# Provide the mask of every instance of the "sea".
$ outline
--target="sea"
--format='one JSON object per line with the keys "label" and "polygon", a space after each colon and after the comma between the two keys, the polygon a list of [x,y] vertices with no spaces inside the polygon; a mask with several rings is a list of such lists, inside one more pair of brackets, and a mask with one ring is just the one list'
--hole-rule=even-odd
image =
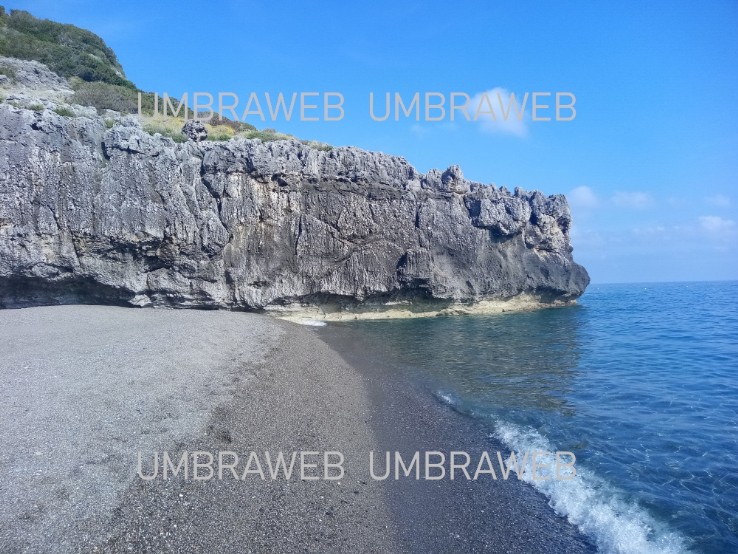
{"label": "sea", "polygon": [[330,324],[344,326],[343,332],[361,336],[362,347],[370,350],[374,361],[416,382],[430,398],[487,429],[490,436],[521,457],[527,451],[572,451],[576,456],[576,479],[527,480],[548,498],[550,507],[580,529],[603,552],[632,553],[689,552],[738,552],[738,282],[591,285],[575,306],[530,312],[482,316],[459,316]]}

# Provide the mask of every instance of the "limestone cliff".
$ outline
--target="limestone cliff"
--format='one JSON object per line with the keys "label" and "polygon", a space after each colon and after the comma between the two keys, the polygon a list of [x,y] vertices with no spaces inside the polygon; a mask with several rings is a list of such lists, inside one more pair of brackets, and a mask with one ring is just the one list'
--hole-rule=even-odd
{"label": "limestone cliff", "polygon": [[573,261],[569,244],[570,212],[565,197],[518,190],[514,192],[465,180],[458,167],[421,174],[402,158],[348,147],[322,151],[295,141],[232,140],[177,143],[166,137],[146,134],[134,116],[106,120],[92,109],[75,107],[76,116],[60,115],[51,109],[29,109],[0,103],[0,307],[76,302],[244,309],[316,307],[325,312],[382,312],[402,306],[409,312],[433,312],[519,298],[545,303],[567,302],[581,295],[590,280],[585,270]]}

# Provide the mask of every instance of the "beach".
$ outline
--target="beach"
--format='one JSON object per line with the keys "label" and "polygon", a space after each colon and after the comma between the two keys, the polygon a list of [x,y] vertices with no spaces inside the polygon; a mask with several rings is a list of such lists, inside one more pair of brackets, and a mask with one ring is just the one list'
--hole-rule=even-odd
{"label": "beach", "polygon": [[[0,311],[0,361],[3,427],[0,436],[0,492],[4,500],[0,513],[0,550],[7,552],[240,551],[375,552],[476,551],[480,552],[593,551],[591,544],[573,527],[547,507],[546,499],[530,486],[514,480],[376,481],[369,476],[368,452],[435,450],[474,450],[498,448],[484,433],[462,433],[461,416],[388,373],[367,372],[369,357],[346,344],[339,355],[340,335],[256,314],[220,311],[135,309],[95,306],[57,306]],[[245,469],[247,454],[254,452],[263,464],[266,452],[312,452],[312,461],[330,451],[344,455],[340,479],[325,478],[321,464],[307,472],[316,479],[288,478],[261,479],[256,471],[238,480],[227,470],[224,478],[200,479],[151,473],[153,459],[167,452],[177,463],[182,453],[239,453],[238,475]]]}

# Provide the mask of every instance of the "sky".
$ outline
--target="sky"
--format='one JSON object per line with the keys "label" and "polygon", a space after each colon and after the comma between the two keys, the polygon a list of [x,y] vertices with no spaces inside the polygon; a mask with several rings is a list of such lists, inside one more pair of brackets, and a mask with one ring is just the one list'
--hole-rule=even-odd
{"label": "sky", "polygon": [[[246,122],[335,145],[351,145],[404,157],[420,171],[460,164],[465,176],[479,182],[567,195],[573,212],[572,242],[575,260],[587,268],[594,283],[717,280],[738,278],[738,1],[570,2],[423,1],[324,2],[169,1],[30,0],[4,3],[8,9],[26,9],[34,15],[80,26],[99,34],[115,51],[129,78],[141,89],[180,97],[186,92],[235,92],[242,112],[252,92],[263,102],[265,93],[338,92],[344,96],[344,117],[339,121],[261,121],[251,114]],[[485,92],[498,116],[481,113],[476,121],[466,121],[458,111],[455,120],[429,121],[408,117],[374,122],[369,111],[369,92],[375,92],[375,116],[384,112],[384,95],[399,93],[408,105],[414,93],[441,92],[448,104],[452,92],[467,93],[472,100],[471,117]],[[511,92],[521,99],[526,92],[569,92],[576,96],[576,117],[570,121],[532,121],[529,99],[522,121],[512,116],[506,122],[495,107],[500,97],[506,106]],[[552,98],[540,97],[539,104],[553,104]],[[556,115],[551,107],[538,116]]]}

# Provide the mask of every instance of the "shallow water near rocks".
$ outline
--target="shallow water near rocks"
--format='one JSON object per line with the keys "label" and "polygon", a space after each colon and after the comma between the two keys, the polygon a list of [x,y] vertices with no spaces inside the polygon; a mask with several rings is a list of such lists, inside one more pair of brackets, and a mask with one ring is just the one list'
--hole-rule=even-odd
{"label": "shallow water near rocks", "polygon": [[738,292],[738,282],[592,285],[576,306],[528,313],[340,323],[342,336],[376,363],[393,369],[412,379],[449,408],[488,425],[489,433],[514,450],[564,450],[576,453],[578,478],[573,482],[548,481],[531,483],[549,498],[550,505],[582,530],[605,552],[725,552],[738,550]]}

